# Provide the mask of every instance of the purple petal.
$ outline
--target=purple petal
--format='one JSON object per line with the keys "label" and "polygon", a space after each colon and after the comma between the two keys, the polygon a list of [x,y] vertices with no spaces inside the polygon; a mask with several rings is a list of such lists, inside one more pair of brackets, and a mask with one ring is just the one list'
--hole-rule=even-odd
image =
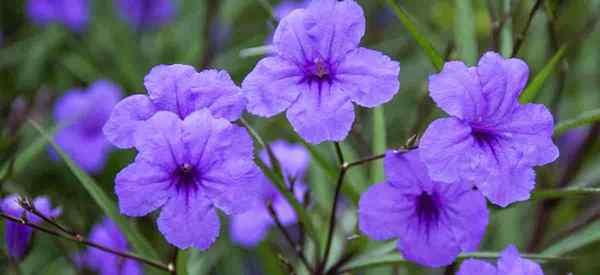
{"label": "purple petal", "polygon": [[358,47],[358,45],[365,32],[365,17],[362,8],[353,0],[342,1],[320,0],[314,0],[309,5],[306,11],[304,22],[304,27],[320,57],[323,57],[331,61],[338,61],[348,52]]}
{"label": "purple petal", "polygon": [[60,130],[55,136],[55,142],[71,159],[85,171],[95,173],[101,171],[105,163],[107,155],[111,148],[109,144],[102,135],[90,136],[86,136],[85,134],[73,127],[69,127]]}
{"label": "purple petal", "polygon": [[157,110],[153,104],[147,96],[138,94],[130,96],[124,99],[115,106],[108,121],[106,123],[103,128],[104,135],[112,144],[122,149],[129,148],[134,146],[134,134],[136,130],[142,122],[150,118]]}
{"label": "purple petal", "polygon": [[13,194],[8,196],[2,200],[0,205],[2,212],[17,218],[21,216],[24,211],[24,209],[20,206],[19,201],[20,196],[17,194]]}
{"label": "purple petal", "polygon": [[484,99],[482,94],[478,75],[474,68],[468,68],[464,63],[457,61],[452,61],[444,64],[442,71],[438,74],[434,74],[429,77],[429,87],[430,95],[439,107],[447,113],[462,119],[468,119],[475,118],[482,114],[481,105]]}
{"label": "purple petal", "polygon": [[30,241],[32,233],[32,228],[10,221],[5,221],[5,240],[7,247],[8,255],[13,258],[18,259],[22,259],[29,246]]}
{"label": "purple petal", "polygon": [[171,188],[172,182],[172,175],[165,171],[160,167],[149,164],[143,161],[137,161],[125,168],[117,174],[115,181],[115,191],[119,201],[119,205],[121,213],[129,216],[143,216],[160,207],[172,196],[173,192]]}
{"label": "purple petal", "polygon": [[264,206],[259,206],[241,214],[232,216],[231,225],[231,237],[234,242],[246,247],[255,247],[259,242],[265,238],[268,229],[271,225],[271,218]]}
{"label": "purple petal", "polygon": [[455,242],[459,244],[463,252],[469,252],[477,250],[481,241],[485,234],[489,220],[488,218],[489,214],[484,196],[479,192],[472,189],[470,185],[458,183],[447,184],[443,183],[437,183],[437,188],[443,190],[445,209],[445,216],[448,220],[448,225],[451,229]]}
{"label": "purple petal", "polygon": [[285,110],[297,99],[299,95],[306,87],[299,84],[303,78],[303,74],[296,65],[278,57],[268,57],[259,61],[255,68],[249,73],[242,83],[242,88],[245,96],[248,102],[248,111],[253,114],[266,117],[272,116]]}
{"label": "purple petal", "polygon": [[[282,140],[271,142],[270,146],[275,156],[280,163],[286,177],[292,177],[298,179],[302,179],[310,163],[310,156],[305,147],[299,144],[291,144]],[[260,152],[260,157],[267,165],[271,166],[270,160],[265,149]]]}
{"label": "purple petal", "polygon": [[357,48],[347,54],[336,70],[336,79],[345,91],[350,94],[351,99],[358,104],[365,107],[374,107],[384,103],[390,101],[398,91],[400,86],[399,78],[400,66],[398,62],[392,60],[388,57],[377,51],[364,48]]}
{"label": "purple petal", "polygon": [[60,122],[65,125],[70,125],[77,121],[81,115],[87,113],[91,106],[85,95],[84,90],[77,88],[68,91],[60,98],[57,101],[54,106],[53,116],[55,120]]}
{"label": "purple petal", "polygon": [[544,275],[540,265],[530,260],[521,258],[519,253],[514,245],[509,245],[501,255],[501,257],[498,261],[498,274],[512,274],[535,275]]}
{"label": "purple petal", "polygon": [[182,164],[186,162],[186,149],[182,143],[183,129],[183,123],[175,113],[164,111],[159,111],[153,116],[139,127],[135,132],[135,148],[139,151],[137,159],[162,166],[166,168],[173,167],[178,164]]}
{"label": "purple petal", "polygon": [[460,268],[456,275],[498,275],[495,267],[489,263],[483,261],[470,259],[465,261],[461,264]]}
{"label": "purple petal", "polygon": [[274,33],[273,41],[274,51],[282,58],[289,61],[293,64],[304,64],[307,60],[311,61],[316,59],[318,57],[314,43],[313,38],[309,37],[307,30],[306,21],[307,13],[306,9],[298,9],[293,11],[281,20]]}
{"label": "purple petal", "polygon": [[407,217],[412,215],[412,204],[404,194],[402,189],[395,187],[388,183],[384,182],[371,186],[366,192],[362,194],[359,203],[358,215],[359,221],[359,226],[360,230],[371,238],[377,240],[385,240],[402,236],[401,233],[404,232],[402,227],[407,226],[401,222],[405,221]]}
{"label": "purple petal", "polygon": [[169,243],[181,249],[185,249],[192,247],[201,250],[206,250],[213,244],[219,235],[220,221],[218,216],[211,202],[205,198],[198,192],[181,193],[177,196],[171,198],[163,208],[157,222],[160,231]]}
{"label": "purple petal", "polygon": [[[56,208],[52,208],[52,206],[49,198],[44,196],[40,196],[35,198],[32,203],[36,210],[37,210],[41,213],[47,217],[51,218],[55,218],[59,216],[62,212],[61,208],[60,207]],[[40,223],[43,221],[38,216],[31,214],[32,215],[28,215],[28,220],[35,223]]]}
{"label": "purple petal", "polygon": [[190,88],[195,100],[196,110],[202,108],[208,108],[213,116],[219,118],[224,118],[230,121],[238,120],[245,108],[246,103],[240,89],[231,79],[228,73],[222,70],[204,70],[193,77],[194,85]]}
{"label": "purple petal", "polygon": [[315,83],[311,84],[307,84],[310,90],[302,93],[298,99],[287,111],[287,117],[295,130],[300,136],[309,142],[316,144],[325,141],[338,141],[342,140],[346,137],[350,130],[354,120],[354,112],[352,103],[348,97],[341,88],[335,84],[330,85],[324,82],[318,85]]}
{"label": "purple petal", "polygon": [[420,141],[419,148],[422,159],[428,167],[428,173],[431,178],[436,181],[447,182],[455,182],[462,177],[469,177],[474,168],[480,167],[479,160],[481,153],[475,150],[475,142],[471,134],[472,130],[467,124],[455,118],[444,118],[435,120],[429,125]]}
{"label": "purple petal", "polygon": [[159,65],[154,67],[144,79],[144,84],[148,92],[150,98],[156,107],[161,110],[170,111],[175,113],[182,119],[195,110],[195,96],[190,93],[190,89],[192,84],[190,80],[194,77],[197,73],[193,67],[186,65],[174,64],[176,65]]}
{"label": "purple petal", "polygon": [[413,194],[417,195],[421,193],[423,189],[431,191],[433,187],[433,185],[427,173],[427,168],[421,160],[417,149],[407,152],[395,152],[391,150],[386,153],[384,161],[384,170],[386,178],[389,182],[392,185],[403,190],[406,194]]}

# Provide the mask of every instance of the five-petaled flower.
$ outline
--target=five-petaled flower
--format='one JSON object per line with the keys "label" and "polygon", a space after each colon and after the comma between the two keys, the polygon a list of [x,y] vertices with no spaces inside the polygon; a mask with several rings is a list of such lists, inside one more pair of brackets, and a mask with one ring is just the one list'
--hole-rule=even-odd
{"label": "five-petaled flower", "polygon": [[245,107],[245,101],[240,90],[231,79],[226,71],[210,70],[205,70],[198,73],[192,66],[176,64],[174,65],[159,65],[154,67],[144,79],[144,84],[148,92],[149,96],[139,94],[130,96],[124,99],[116,105],[108,121],[104,127],[104,133],[110,142],[120,148],[129,148],[134,146],[134,137],[137,128],[159,111],[169,111],[178,115],[181,120],[196,110],[207,108],[213,116],[233,121],[240,117]]}
{"label": "five-petaled flower", "polygon": [[[284,225],[290,225],[296,222],[296,215],[292,207],[283,196],[270,181],[265,178],[261,181],[260,192],[260,201],[251,209],[241,214],[232,217],[231,228],[232,239],[237,243],[243,246],[249,247],[254,246],[264,238],[269,228],[274,222],[268,209],[269,202],[280,221]],[[271,144],[271,149],[281,165],[288,188],[293,188],[296,199],[302,203],[307,186],[303,184],[303,179],[309,164],[310,160],[309,154],[302,145],[294,144],[290,144],[284,141],[276,141]],[[261,158],[266,164],[271,165],[265,149],[260,154]]]}
{"label": "five-petaled flower", "polygon": [[437,182],[430,179],[427,173],[427,169],[419,156],[418,149],[403,153],[389,151],[384,161],[384,165],[387,181],[370,187],[361,197],[359,204],[359,229],[371,238],[378,240],[399,238],[397,247],[406,259],[431,267],[439,267],[452,263],[459,253],[476,250],[484,235],[488,222],[488,212],[485,199],[481,194],[465,184],[456,183],[450,184]]}
{"label": "five-petaled flower", "polygon": [[143,216],[158,208],[162,207],[157,223],[160,231],[170,243],[181,249],[192,247],[203,250],[211,246],[219,234],[220,222],[215,208],[220,209],[228,215],[241,213],[253,207],[258,195],[257,188],[263,176],[253,161],[253,143],[246,130],[233,124],[222,118],[214,118],[206,108],[188,115],[183,121],[175,112],[159,111],[141,125],[135,132],[135,148],[139,151],[135,161],[118,173],[115,180],[116,184],[115,189],[118,199],[121,213],[130,216]]}
{"label": "five-petaled flower", "polygon": [[521,258],[521,257],[515,246],[509,245],[504,251],[499,259],[497,268],[490,264],[484,261],[471,259],[467,260],[462,263],[457,275],[542,275],[544,274],[540,266],[536,263],[530,260]]}
{"label": "five-petaled flower", "polygon": [[[114,254],[102,251],[96,248],[91,247],[78,258],[79,262],[102,275],[139,275],[143,274],[142,268],[139,262],[131,259],[126,259]],[[93,242],[118,251],[124,252],[129,250],[129,246],[127,240],[115,224],[108,218],[104,218],[102,222],[93,227],[90,235],[89,240]]]}
{"label": "five-petaled flower", "polygon": [[[120,87],[113,83],[105,80],[95,81],[86,91],[76,89],[70,90],[61,98],[56,103],[54,109],[54,118],[60,127],[55,136],[56,143],[83,169],[89,172],[99,172],[104,166],[107,155],[113,148],[104,136],[101,129],[108,119],[114,107],[122,96],[122,92]],[[55,158],[54,151],[50,150],[52,154]]]}
{"label": "five-petaled flower", "polygon": [[[32,228],[25,225],[6,220],[4,230],[5,240],[7,247],[8,255],[12,258],[19,260],[24,257],[30,243],[32,232]],[[39,217],[29,212],[22,208],[19,202],[19,195],[13,194],[1,201],[0,206],[3,213],[16,218],[24,218],[29,222],[35,224],[40,224],[43,220]],[[61,214],[61,208],[52,208],[49,198],[43,197],[37,197],[32,202],[32,206],[43,215],[49,218],[55,218]]]}
{"label": "five-petaled flower", "polygon": [[275,32],[273,41],[274,55],[262,59],[242,83],[242,89],[248,101],[248,112],[265,117],[271,117],[287,109],[287,117],[297,133],[310,143],[319,143],[323,141],[338,141],[344,139],[350,130],[354,119],[353,102],[365,107],[375,107],[392,99],[399,89],[399,63],[376,51],[357,46],[365,32],[365,20],[362,8],[352,0],[339,1],[333,0],[313,0],[307,8],[295,10],[281,20]]}
{"label": "five-petaled flower", "polygon": [[173,0],[114,0],[114,3],[117,7],[120,16],[130,24],[134,28],[138,30],[144,28],[151,28],[161,26],[171,20],[175,13],[175,4]]}
{"label": "five-petaled flower", "polygon": [[89,19],[89,4],[88,0],[28,0],[26,10],[27,15],[35,24],[43,26],[54,23],[59,23],[66,26],[73,31],[78,32],[84,31],[87,27]]}
{"label": "five-petaled flower", "polygon": [[426,163],[431,179],[444,182],[461,182],[474,185],[492,202],[501,206],[506,206],[513,202],[528,199],[535,184],[534,166],[547,164],[555,160],[559,153],[552,140],[553,126],[553,117],[543,104],[529,104],[521,105],[518,100],[528,78],[528,66],[520,59],[504,59],[496,53],[488,52],[480,60],[477,67],[468,67],[462,62],[454,61],[446,63],[440,73],[430,76],[429,81],[430,95],[439,107],[452,117],[439,119],[431,123],[425,132],[419,144],[422,159]]}

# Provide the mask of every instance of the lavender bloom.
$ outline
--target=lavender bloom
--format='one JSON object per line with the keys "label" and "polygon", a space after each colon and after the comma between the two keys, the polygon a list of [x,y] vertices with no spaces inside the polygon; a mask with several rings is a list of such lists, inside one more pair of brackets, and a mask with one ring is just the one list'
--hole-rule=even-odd
{"label": "lavender bloom", "polygon": [[274,55],[262,59],[242,83],[242,88],[248,101],[248,111],[256,115],[270,117],[287,110],[287,117],[297,133],[310,143],[319,143],[323,141],[338,141],[346,138],[354,120],[353,102],[365,107],[374,107],[389,101],[397,93],[399,86],[399,64],[378,51],[357,47],[365,31],[365,20],[362,8],[352,0],[339,1],[331,0],[313,0],[306,9],[297,9],[280,21],[274,36]]}
{"label": "lavender bloom", "polygon": [[181,120],[196,110],[208,108],[213,116],[231,121],[237,120],[241,115],[245,107],[245,101],[240,90],[231,79],[226,71],[210,70],[205,70],[198,73],[192,66],[175,64],[177,65],[156,65],[145,78],[144,83],[149,95],[138,94],[127,97],[117,104],[103,130],[105,135],[111,143],[120,148],[129,148],[134,146],[134,134],[141,124],[159,111],[169,111],[178,115]]}
{"label": "lavender bloom", "polygon": [[54,109],[54,118],[61,127],[55,136],[56,143],[83,169],[89,172],[97,172],[103,169],[108,152],[113,148],[103,135],[102,128],[108,119],[113,108],[122,96],[121,88],[112,82],[101,80],[94,83],[85,91],[77,89],[70,90],[61,98],[56,103]]}
{"label": "lavender bloom", "polygon": [[404,153],[388,152],[384,161],[387,182],[377,184],[371,187],[361,196],[359,204],[359,229],[371,238],[377,240],[385,240],[399,237],[397,248],[402,254],[404,258],[429,267],[439,267],[452,263],[459,253],[472,251],[477,249],[486,229],[488,222],[488,212],[485,199],[481,194],[465,184],[458,182],[451,184],[436,182],[429,178],[425,164],[420,160],[418,149]]}
{"label": "lavender bloom", "polygon": [[[297,218],[292,207],[270,181],[265,178],[260,184],[260,202],[256,204],[253,208],[244,213],[233,216],[231,224],[231,232],[233,241],[243,246],[248,247],[254,246],[264,238],[268,230],[274,223],[267,207],[270,202],[274,210],[283,225],[290,225],[295,223]],[[270,144],[274,154],[280,163],[286,180],[292,180],[293,182],[295,197],[300,201],[302,201],[307,188],[302,182],[310,160],[309,154],[303,146],[295,144],[290,144],[284,141],[277,141]],[[269,165],[271,165],[267,154],[264,149],[260,155],[261,159]],[[288,182],[288,186],[292,183]]]}
{"label": "lavender bloom", "polygon": [[[32,233],[32,229],[27,226],[7,220],[5,223],[5,239],[9,256],[15,259],[22,259],[25,255],[27,249],[29,245]],[[36,224],[40,224],[43,220],[37,216],[28,212],[19,205],[19,195],[13,194],[1,201],[0,206],[3,213],[18,218],[25,217],[30,222]],[[45,216],[52,218],[59,216],[61,212],[61,208],[52,208],[49,199],[46,197],[36,197],[32,203],[36,210],[37,210]]]}
{"label": "lavender bloom", "polygon": [[520,59],[504,59],[496,53],[488,52],[480,60],[477,67],[467,67],[464,63],[456,61],[447,62],[441,72],[430,76],[429,83],[430,95],[440,108],[447,112],[452,117],[439,119],[431,123],[420,141],[421,157],[428,167],[431,178],[443,182],[472,182],[491,202],[504,207],[513,202],[528,199],[535,184],[534,166],[547,164],[555,160],[559,153],[551,138],[553,131],[553,117],[543,104],[519,104],[518,98],[527,82],[528,74],[528,66]]}
{"label": "lavender bloom", "polygon": [[172,19],[175,14],[175,5],[172,0],[114,0],[115,4],[117,5],[120,16],[136,29],[157,27],[166,24]]}
{"label": "lavender bloom", "polygon": [[499,259],[497,268],[490,264],[484,261],[471,259],[467,260],[462,263],[457,275],[505,275],[503,274],[512,275],[542,275],[544,274],[540,266],[536,262],[521,258],[515,246],[509,245],[501,255],[501,258]]}
{"label": "lavender bloom", "polygon": [[206,108],[188,115],[183,121],[173,112],[159,111],[135,131],[135,146],[139,152],[134,162],[117,174],[115,190],[118,197],[121,213],[130,216],[143,216],[158,208],[163,207],[157,222],[160,231],[170,243],[181,249],[192,247],[203,250],[211,246],[219,234],[220,223],[216,208],[229,215],[238,214],[252,208],[258,195],[257,188],[262,176],[253,161],[253,143],[246,130],[232,124],[225,119],[214,118]]}
{"label": "lavender bloom", "polygon": [[310,1],[308,0],[297,1],[293,0],[284,0],[274,7],[273,12],[274,16],[277,21],[280,21],[286,16],[296,9],[304,8],[308,6]]}
{"label": "lavender bloom", "polygon": [[43,26],[54,23],[59,23],[65,25],[73,31],[79,32],[84,31],[87,27],[89,16],[89,4],[87,0],[28,0],[26,8],[26,12],[28,16],[35,24]]}
{"label": "lavender bloom", "polygon": [[[125,259],[116,255],[94,248],[89,248],[81,257],[82,264],[97,272],[101,275],[139,275],[143,274],[142,268],[138,262],[130,259]],[[115,224],[109,218],[105,218],[100,224],[96,224],[92,229],[89,239],[93,242],[116,250],[125,252],[130,250],[128,243],[126,239]]]}

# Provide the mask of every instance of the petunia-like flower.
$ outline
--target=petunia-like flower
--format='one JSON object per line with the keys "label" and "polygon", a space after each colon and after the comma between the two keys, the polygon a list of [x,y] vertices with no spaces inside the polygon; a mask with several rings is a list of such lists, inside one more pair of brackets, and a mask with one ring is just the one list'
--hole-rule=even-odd
{"label": "petunia-like flower", "polygon": [[133,28],[137,29],[158,27],[167,23],[172,19],[175,14],[175,3],[171,0],[113,0],[121,17],[129,23]]}
{"label": "petunia-like flower", "polygon": [[88,0],[28,0],[26,8],[27,15],[35,24],[43,26],[54,23],[57,23],[65,25],[73,31],[78,32],[84,31],[87,27],[89,19],[89,5]]}
{"label": "petunia-like flower", "polygon": [[399,63],[379,52],[357,46],[365,32],[365,19],[362,8],[353,0],[338,1],[334,0],[313,0],[306,9],[296,9],[281,20],[275,32],[273,42],[274,54],[261,60],[242,83],[242,89],[248,101],[248,111],[259,116],[270,117],[287,110],[287,117],[297,133],[310,143],[319,143],[323,141],[338,141],[344,139],[350,130],[354,119],[353,102],[363,107],[375,107],[392,99],[399,89]]}
{"label": "petunia-like flower", "polygon": [[497,268],[485,261],[471,259],[467,260],[462,263],[457,275],[542,275],[544,274],[539,264],[527,259],[522,258],[514,245],[509,245],[504,251],[499,259]]}
{"label": "petunia-like flower", "polygon": [[[32,229],[27,226],[7,220],[5,223],[5,240],[9,256],[15,259],[19,260],[23,258],[29,246],[32,234]],[[19,195],[14,194],[7,197],[1,201],[1,209],[3,213],[19,219],[23,217],[28,221],[35,224],[40,224],[43,220],[39,217],[23,209],[19,203]],[[45,197],[37,197],[32,202],[35,209],[45,216],[51,218],[55,218],[61,214],[61,208],[52,208],[49,199]]]}
{"label": "petunia-like flower", "polygon": [[534,166],[547,164],[555,160],[559,153],[551,138],[553,131],[553,117],[543,104],[520,104],[518,99],[528,79],[528,67],[521,59],[504,59],[496,53],[488,52],[480,59],[477,67],[467,67],[464,63],[456,61],[447,62],[441,72],[430,76],[429,83],[430,95],[439,107],[452,116],[436,120],[429,125],[420,142],[421,156],[427,167],[432,179],[444,182],[460,182],[473,183],[493,203],[504,207],[513,202],[528,199],[535,184]]}
{"label": "petunia-like flower", "polygon": [[252,208],[258,196],[258,185],[263,176],[253,162],[253,143],[246,130],[237,126],[222,118],[214,118],[206,108],[190,114],[183,121],[173,112],[159,111],[139,127],[135,134],[135,144],[138,154],[134,162],[118,173],[115,180],[116,184],[115,189],[118,199],[121,213],[130,216],[144,216],[154,210],[162,207],[157,223],[160,231],[170,243],[181,249],[192,247],[203,250],[211,246],[219,234],[220,222],[216,210],[218,208],[228,215],[238,214]]}
{"label": "petunia-like flower", "polygon": [[101,80],[94,83],[85,91],[78,89],[74,89],[69,91],[61,98],[57,102],[54,107],[54,119],[60,127],[55,136],[56,143],[83,169],[89,172],[99,172],[104,166],[107,155],[113,148],[104,136],[101,129],[108,119],[113,108],[122,96],[122,92],[120,87],[113,83],[105,80]]}
{"label": "petunia-like flower", "polygon": [[[268,203],[272,204],[273,209],[281,223],[286,226],[295,223],[297,218],[292,207],[283,196],[270,181],[265,178],[261,181],[260,192],[260,201],[251,209],[241,214],[232,217],[231,226],[232,239],[237,243],[243,246],[250,247],[254,246],[264,238],[268,230],[274,223],[272,218],[268,209]],[[294,193],[299,202],[303,200],[306,188],[302,181],[306,172],[310,159],[309,154],[303,146],[296,144],[290,144],[284,141],[276,141],[271,144],[271,148],[275,156],[280,163],[289,188],[293,183]],[[267,153],[263,150],[260,155],[261,158],[266,164],[271,165]]]}
{"label": "petunia-like flower", "polygon": [[117,104],[104,128],[104,133],[110,142],[120,148],[129,148],[134,146],[134,138],[136,130],[145,121],[159,111],[169,111],[178,115],[181,120],[188,115],[197,110],[204,108],[209,109],[212,115],[218,118],[224,118],[230,121],[237,120],[241,115],[245,107],[245,101],[240,90],[231,79],[226,71],[210,70],[205,70],[198,73],[192,66],[176,64],[174,65],[156,65],[145,78],[144,83],[149,95],[138,94],[127,97]]}
{"label": "petunia-like flower", "polygon": [[384,160],[385,173],[387,181],[370,187],[361,197],[359,203],[359,227],[361,231],[371,238],[377,240],[385,240],[395,238],[399,238],[397,246],[404,258],[429,267],[439,267],[452,263],[459,253],[473,251],[477,249],[486,229],[488,222],[488,212],[485,199],[482,194],[463,184],[457,182],[452,184],[442,183],[431,180],[427,173],[427,168],[420,158],[418,149],[403,153],[389,151]]}
{"label": "petunia-like flower", "polygon": [[[82,264],[97,272],[101,275],[139,275],[144,274],[139,263],[131,259],[126,259],[111,253],[105,252],[96,248],[89,248],[82,256],[80,260]],[[126,239],[116,225],[109,218],[105,218],[102,222],[95,225],[92,229],[89,239],[93,242],[118,251],[124,252],[129,251],[130,248]]]}

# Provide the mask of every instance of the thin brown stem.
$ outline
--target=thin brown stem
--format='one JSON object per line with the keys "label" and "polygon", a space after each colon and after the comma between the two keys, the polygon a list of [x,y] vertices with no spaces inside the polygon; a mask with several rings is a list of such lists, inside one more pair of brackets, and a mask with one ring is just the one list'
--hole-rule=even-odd
{"label": "thin brown stem", "polygon": [[526,37],[528,31],[535,15],[537,11],[541,6],[543,2],[543,0],[537,0],[532,8],[529,13],[527,21],[525,26],[519,35],[518,35],[515,43],[513,49],[511,56],[514,57],[517,55]]}
{"label": "thin brown stem", "polygon": [[290,246],[294,251],[303,264],[311,274],[314,274],[314,271],[312,267],[303,252],[300,246],[296,244],[290,234],[280,220],[271,204],[269,202],[268,207],[269,212],[277,227],[282,233],[284,237]]}
{"label": "thin brown stem", "polygon": [[11,216],[4,213],[0,213],[0,216],[5,219],[31,228],[38,231],[64,239],[82,244],[91,247],[98,249],[111,254],[130,259],[143,263],[148,265],[168,272],[172,272],[172,267],[159,262],[141,257],[137,255],[125,252],[118,251],[113,249],[94,242],[90,241],[83,237],[77,238],[71,235],[62,232],[58,232],[27,221],[27,220]]}

